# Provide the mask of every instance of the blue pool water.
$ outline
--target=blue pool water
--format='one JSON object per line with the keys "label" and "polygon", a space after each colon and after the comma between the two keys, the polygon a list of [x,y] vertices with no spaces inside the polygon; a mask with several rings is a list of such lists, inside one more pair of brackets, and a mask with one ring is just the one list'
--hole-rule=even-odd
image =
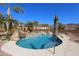
{"label": "blue pool water", "polygon": [[21,47],[25,48],[36,49],[43,49],[55,47],[61,44],[62,42],[59,38],[49,35],[40,35],[36,37],[24,38],[19,40],[19,42],[18,40],[16,44]]}

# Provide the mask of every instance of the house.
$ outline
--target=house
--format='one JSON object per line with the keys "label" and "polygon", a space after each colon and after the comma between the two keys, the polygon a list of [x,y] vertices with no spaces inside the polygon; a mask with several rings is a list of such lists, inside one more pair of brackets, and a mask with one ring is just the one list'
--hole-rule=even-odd
{"label": "house", "polygon": [[33,30],[41,31],[45,31],[50,30],[50,27],[48,26],[42,26],[38,25],[40,26],[34,26]]}
{"label": "house", "polygon": [[[33,26],[33,31],[46,31],[50,30],[50,26],[42,25],[36,25],[38,26]],[[23,26],[24,31],[28,31],[28,26]]]}

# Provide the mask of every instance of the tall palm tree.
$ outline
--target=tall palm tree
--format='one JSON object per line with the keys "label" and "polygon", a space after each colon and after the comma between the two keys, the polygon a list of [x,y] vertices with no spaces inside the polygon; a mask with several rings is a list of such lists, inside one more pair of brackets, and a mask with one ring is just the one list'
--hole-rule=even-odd
{"label": "tall palm tree", "polygon": [[[13,24],[12,19],[10,13],[10,6],[8,6],[7,15],[7,31],[11,30],[12,28],[12,22]],[[21,7],[15,6],[13,7],[13,11],[15,11],[17,13],[21,13],[22,12],[23,13],[24,12],[23,9],[19,8]]]}
{"label": "tall palm tree", "polygon": [[[4,27],[7,31],[7,33],[5,37],[7,40],[10,40],[10,36],[12,36],[7,34],[12,32],[9,30],[12,30],[12,26],[13,20],[10,14],[10,6],[8,4],[7,16],[8,17],[3,17],[3,15],[0,15],[0,24],[4,24],[5,27]],[[17,7],[14,9],[13,10],[18,13],[18,12],[21,13],[22,12],[23,14],[23,9],[22,9],[18,7]],[[4,5],[5,5],[5,4],[4,3]],[[16,11],[16,10],[17,10],[18,11]]]}
{"label": "tall palm tree", "polygon": [[58,16],[55,16],[54,19],[54,28],[53,35],[56,36],[58,35]]}
{"label": "tall palm tree", "polygon": [[[55,16],[54,19],[54,27],[53,36],[56,38],[58,34],[58,16]],[[53,52],[55,55],[55,52],[56,40],[54,43],[54,52]]]}

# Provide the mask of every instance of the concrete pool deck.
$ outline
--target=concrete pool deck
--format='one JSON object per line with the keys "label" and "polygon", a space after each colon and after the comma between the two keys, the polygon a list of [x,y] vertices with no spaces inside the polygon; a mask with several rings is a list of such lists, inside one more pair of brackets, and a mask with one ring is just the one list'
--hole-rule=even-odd
{"label": "concrete pool deck", "polygon": [[[44,49],[37,49],[39,50],[31,49],[23,48],[16,45],[16,41],[11,41],[3,45],[1,49],[5,52],[14,56],[79,56],[79,44],[75,43],[71,41],[68,40],[71,39],[67,36],[63,34],[60,35],[58,36],[63,42],[63,43],[56,47],[55,47],[55,54],[53,54],[53,50],[54,48]],[[62,39],[61,35],[64,37]]]}

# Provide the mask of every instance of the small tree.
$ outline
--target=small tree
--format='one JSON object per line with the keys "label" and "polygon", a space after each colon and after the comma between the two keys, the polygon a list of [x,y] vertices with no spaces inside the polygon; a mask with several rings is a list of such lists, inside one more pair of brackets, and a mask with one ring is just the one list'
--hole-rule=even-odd
{"label": "small tree", "polygon": [[0,23],[1,27],[0,25],[1,28],[5,28],[6,31],[5,25],[4,27],[5,22],[5,18],[3,14],[1,12],[0,14]]}
{"label": "small tree", "polygon": [[26,25],[28,26],[27,30],[31,32],[33,31],[33,25],[35,25],[31,22],[28,22]]}
{"label": "small tree", "polygon": [[59,24],[58,31],[61,32],[63,32],[65,27],[64,24],[60,23]]}

